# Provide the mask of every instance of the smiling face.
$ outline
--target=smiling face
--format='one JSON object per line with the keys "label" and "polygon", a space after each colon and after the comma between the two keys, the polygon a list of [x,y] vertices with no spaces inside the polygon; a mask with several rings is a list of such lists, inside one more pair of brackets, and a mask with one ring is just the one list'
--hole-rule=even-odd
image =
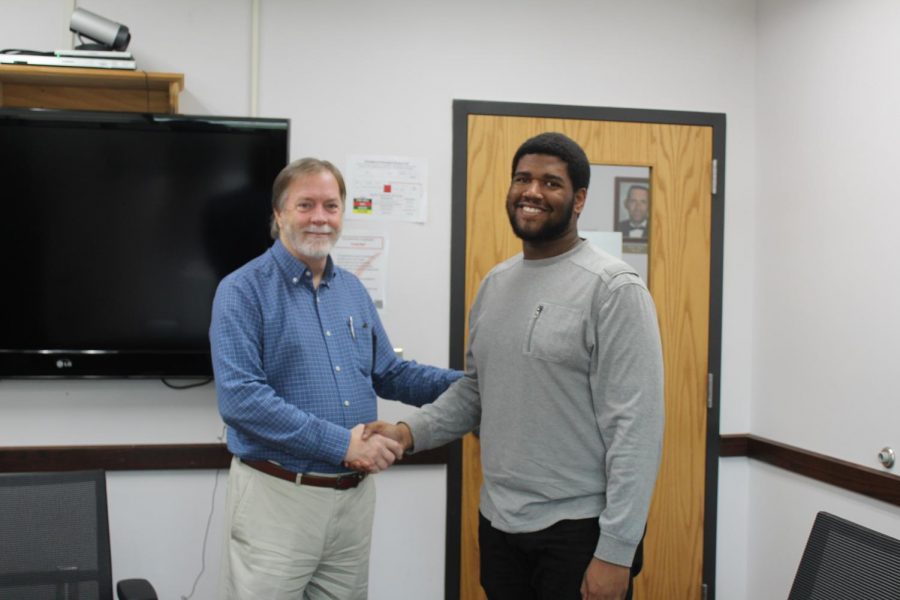
{"label": "smiling face", "polygon": [[577,217],[583,209],[587,189],[574,190],[564,161],[555,156],[540,154],[527,154],[521,157],[514,171],[507,198],[507,210],[510,223],[516,236],[523,240],[523,250],[526,258],[544,258],[557,255],[571,248],[577,242]]}
{"label": "smiling face", "polygon": [[279,229],[279,236],[286,249],[310,267],[324,263],[329,253],[339,237],[342,228],[343,208],[339,185],[333,174],[328,171],[322,171],[301,176],[293,180],[287,189],[279,209],[274,212]]}

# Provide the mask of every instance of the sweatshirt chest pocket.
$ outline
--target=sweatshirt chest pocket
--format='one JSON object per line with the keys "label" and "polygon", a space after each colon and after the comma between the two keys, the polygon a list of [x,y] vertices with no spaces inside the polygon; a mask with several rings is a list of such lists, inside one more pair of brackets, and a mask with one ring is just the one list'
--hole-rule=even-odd
{"label": "sweatshirt chest pocket", "polygon": [[551,362],[562,362],[578,356],[579,350],[583,347],[582,336],[583,311],[565,306],[546,302],[539,302],[535,308],[529,321],[523,353],[527,356]]}

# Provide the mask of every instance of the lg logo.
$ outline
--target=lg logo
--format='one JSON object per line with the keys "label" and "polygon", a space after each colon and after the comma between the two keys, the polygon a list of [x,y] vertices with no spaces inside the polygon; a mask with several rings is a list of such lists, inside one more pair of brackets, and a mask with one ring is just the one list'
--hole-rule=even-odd
{"label": "lg logo", "polygon": [[58,359],[56,362],[56,367],[59,369],[71,368],[73,365],[71,360],[69,359]]}

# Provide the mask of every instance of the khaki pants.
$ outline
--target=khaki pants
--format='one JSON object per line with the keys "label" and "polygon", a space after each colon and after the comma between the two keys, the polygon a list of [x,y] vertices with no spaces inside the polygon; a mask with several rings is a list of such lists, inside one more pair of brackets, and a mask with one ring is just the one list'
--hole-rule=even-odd
{"label": "khaki pants", "polygon": [[340,490],[293,484],[252,469],[235,458],[231,465],[227,490],[225,544],[222,569],[221,598],[233,600],[319,600],[362,600],[367,597],[369,553],[374,512],[375,489],[372,477],[366,477],[356,489]]}

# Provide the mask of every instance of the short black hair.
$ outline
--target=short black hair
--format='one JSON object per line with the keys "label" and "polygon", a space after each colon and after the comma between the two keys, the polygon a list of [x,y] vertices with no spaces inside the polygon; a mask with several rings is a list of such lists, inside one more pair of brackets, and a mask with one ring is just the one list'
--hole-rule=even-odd
{"label": "short black hair", "polygon": [[590,180],[590,164],[584,150],[574,141],[563,134],[556,132],[546,132],[533,137],[525,141],[517,150],[512,161],[512,174],[515,174],[518,163],[522,156],[530,154],[539,154],[555,156],[566,163],[568,174],[574,189],[588,188]]}

